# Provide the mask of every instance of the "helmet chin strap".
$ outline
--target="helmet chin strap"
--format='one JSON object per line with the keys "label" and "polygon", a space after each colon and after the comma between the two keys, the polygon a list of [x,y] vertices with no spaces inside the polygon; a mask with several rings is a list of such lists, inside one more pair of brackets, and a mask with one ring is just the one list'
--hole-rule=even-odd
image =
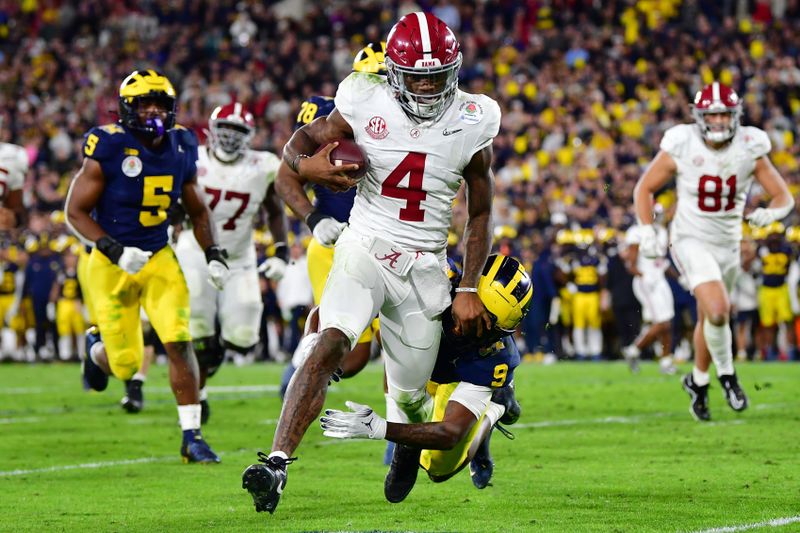
{"label": "helmet chin strap", "polygon": [[238,153],[231,154],[223,150],[218,146],[214,146],[213,151],[216,158],[225,163],[230,163],[234,161],[240,157],[240,154]]}

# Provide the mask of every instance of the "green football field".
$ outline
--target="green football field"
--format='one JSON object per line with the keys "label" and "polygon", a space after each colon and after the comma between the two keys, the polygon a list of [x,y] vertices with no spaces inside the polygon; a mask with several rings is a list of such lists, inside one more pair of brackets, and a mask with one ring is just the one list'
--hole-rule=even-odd
{"label": "green football field", "polygon": [[[587,364],[524,365],[516,371],[517,394],[524,411],[511,442],[496,432],[492,441],[496,465],[493,485],[481,491],[474,488],[466,471],[443,484],[432,484],[422,472],[411,495],[402,504],[389,504],[383,498],[383,442],[330,440],[314,424],[298,452],[299,461],[290,466],[288,485],[275,515],[255,513],[250,496],[241,487],[241,472],[271,440],[280,406],[276,390],[282,366],[224,367],[211,386],[212,418],[203,433],[224,461],[219,466],[183,465],[179,459],[180,430],[164,367],[155,367],[145,388],[145,412],[129,416],[118,407],[123,385],[113,380],[104,394],[82,392],[76,365],[0,366],[0,531],[472,531],[800,531],[800,364],[741,364],[737,370],[751,400],[751,409],[739,415],[726,406],[717,383],[712,381],[711,402],[713,422],[701,424],[691,419],[678,376],[661,376],[653,364],[645,365],[640,375],[632,376],[623,364]],[[372,364],[359,376],[331,387],[326,406],[342,408],[348,398],[383,410],[380,365]]]}

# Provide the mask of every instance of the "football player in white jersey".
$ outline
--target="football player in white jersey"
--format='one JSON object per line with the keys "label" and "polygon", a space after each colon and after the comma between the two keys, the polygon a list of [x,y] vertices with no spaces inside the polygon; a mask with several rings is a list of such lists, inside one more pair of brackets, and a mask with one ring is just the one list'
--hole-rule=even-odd
{"label": "football player in white jersey", "polygon": [[634,226],[629,229],[625,239],[628,246],[626,252],[626,267],[633,276],[633,291],[642,308],[642,319],[647,325],[632,344],[623,348],[622,353],[629,364],[632,372],[637,373],[640,352],[660,339],[661,344],[660,371],[665,374],[671,375],[676,373],[678,369],[674,366],[671,352],[672,346],[671,322],[674,317],[674,304],[672,292],[666,279],[665,272],[669,266],[669,260],[665,257],[669,238],[666,228],[659,222],[663,217],[663,207],[656,203],[654,226],[658,243],[659,256],[651,259],[639,253],[641,226]]}
{"label": "football player in white jersey", "polygon": [[[441,331],[441,314],[450,304],[445,252],[453,201],[462,181],[466,186],[469,218],[465,230],[466,253],[462,280],[451,308],[457,334],[480,337],[492,328],[492,320],[477,294],[477,283],[487,259],[491,240],[491,205],[493,197],[492,143],[500,128],[499,104],[487,96],[467,94],[457,88],[461,54],[454,33],[432,14],[419,12],[403,16],[391,30],[386,41],[386,78],[356,71],[340,83],[335,99],[335,111],[297,130],[284,149],[284,162],[305,181],[320,182],[335,188],[349,188],[357,183],[341,173],[356,169],[357,165],[334,166],[327,158],[337,139],[351,138],[365,150],[369,162],[366,176],[360,180],[349,221],[336,242],[334,262],[323,293],[320,308],[320,329],[309,355],[293,377],[286,394],[270,455],[260,454],[262,464],[250,465],[243,474],[243,485],[253,497],[257,511],[274,512],[286,482],[286,467],[306,430],[322,411],[329,377],[376,314],[380,315],[388,392],[407,419],[396,422],[420,422],[429,420],[433,401],[424,389],[436,359]],[[399,501],[396,494],[409,490],[416,478],[421,449],[397,445],[384,489],[388,500]],[[313,227],[320,222],[303,189],[301,180],[289,180],[282,198]]]}
{"label": "football player in white jersey", "polygon": [[11,143],[0,142],[0,230],[6,230],[23,225],[26,220],[26,211],[23,204],[22,190],[29,164],[27,152],[23,147]]}
{"label": "football player in white jersey", "polygon": [[[271,152],[250,150],[249,144],[255,132],[253,117],[241,103],[236,102],[215,108],[210,117],[207,144],[199,147],[197,167],[198,184],[205,194],[220,244],[226,251],[230,273],[224,288],[218,291],[207,282],[208,269],[204,254],[191,231],[181,232],[175,249],[190,290],[190,330],[200,370],[202,421],[207,421],[210,412],[205,387],[206,378],[215,373],[224,360],[227,351],[247,354],[258,342],[263,305],[258,280],[258,271],[272,279],[280,279],[285,271],[288,252],[286,244],[287,226],[282,203],[275,191],[274,180],[280,159]],[[271,233],[275,242],[275,254],[256,268],[256,254],[253,238],[253,220],[263,206],[266,210]],[[221,339],[217,338],[215,325],[218,320],[221,328]]]}
{"label": "football player in white jersey", "polygon": [[762,129],[739,125],[742,103],[734,90],[718,82],[706,86],[696,94],[692,111],[696,123],[674,126],[665,132],[658,153],[637,184],[635,195],[635,207],[641,226],[640,253],[653,259],[661,253],[653,220],[653,194],[676,177],[678,200],[677,209],[670,231],[672,256],[698,302],[698,322],[694,331],[695,363],[692,373],[684,377],[683,386],[691,398],[690,412],[698,420],[710,420],[707,397],[709,380],[708,368],[712,358],[726,399],[732,410],[741,411],[747,407],[748,399],[738,383],[732,360],[732,333],[729,325],[730,309],[730,292],[740,271],[740,245],[745,204],[748,191],[754,177],[771,199],[768,207],[759,207],[746,217],[753,226],[764,226],[788,216],[795,204],[784,180],[768,158],[772,143]]}

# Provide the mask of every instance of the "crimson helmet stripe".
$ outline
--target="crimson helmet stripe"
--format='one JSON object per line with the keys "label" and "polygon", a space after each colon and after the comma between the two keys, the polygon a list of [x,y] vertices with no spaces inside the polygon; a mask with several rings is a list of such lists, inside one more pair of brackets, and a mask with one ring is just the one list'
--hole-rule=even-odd
{"label": "crimson helmet stripe", "polygon": [[712,102],[716,102],[721,100],[720,87],[720,86],[719,82],[715,81],[712,85]]}
{"label": "crimson helmet stripe", "polygon": [[422,45],[423,59],[432,59],[432,47],[428,22],[425,12],[416,12],[415,14],[417,18],[420,29],[420,33]]}

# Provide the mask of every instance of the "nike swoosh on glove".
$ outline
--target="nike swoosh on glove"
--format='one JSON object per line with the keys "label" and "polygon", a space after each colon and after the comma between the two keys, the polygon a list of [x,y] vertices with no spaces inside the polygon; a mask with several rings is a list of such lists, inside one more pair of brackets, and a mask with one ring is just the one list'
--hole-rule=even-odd
{"label": "nike swoosh on glove", "polygon": [[325,217],[316,224],[313,230],[313,236],[321,245],[328,247],[332,247],[343,231],[347,227],[347,223],[339,222],[331,217]]}
{"label": "nike swoosh on glove", "polygon": [[258,271],[266,277],[278,281],[284,277],[286,271],[287,265],[283,259],[276,257],[269,257],[258,266]]}
{"label": "nike swoosh on glove", "polygon": [[136,274],[143,268],[152,255],[152,252],[142,250],[136,247],[124,247],[117,263],[120,268],[130,274]]}
{"label": "nike swoosh on glove", "polygon": [[320,424],[323,430],[323,434],[328,437],[344,439],[349,438],[366,438],[380,440],[385,438],[387,426],[387,421],[375,413],[371,407],[347,400],[346,405],[352,412],[329,409],[325,411],[325,416],[320,418]]}
{"label": "nike swoosh on glove", "polygon": [[218,290],[222,290],[229,275],[229,269],[225,264],[217,260],[213,259],[208,262],[208,271],[209,273],[208,282]]}

